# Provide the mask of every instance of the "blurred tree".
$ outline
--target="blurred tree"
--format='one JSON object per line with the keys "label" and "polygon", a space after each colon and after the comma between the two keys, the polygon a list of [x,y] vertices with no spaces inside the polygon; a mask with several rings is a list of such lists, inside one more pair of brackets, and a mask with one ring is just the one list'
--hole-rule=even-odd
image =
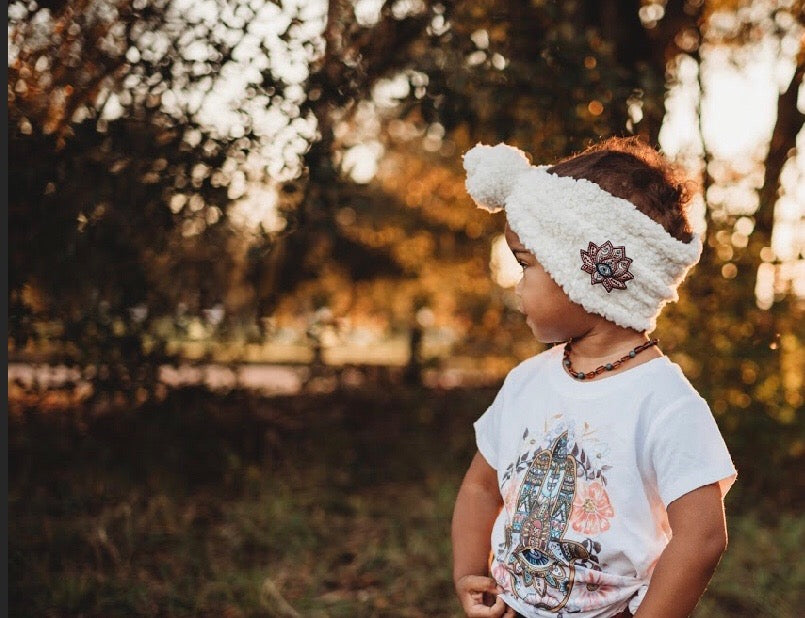
{"label": "blurred tree", "polygon": [[[515,143],[543,162],[568,154],[600,136],[636,132],[655,142],[663,120],[666,89],[682,56],[698,61],[703,40],[742,47],[772,26],[755,24],[747,2],[499,2],[335,2],[299,5],[241,1],[225,3],[166,0],[109,3],[76,0],[39,5],[9,4],[9,109],[11,166],[12,270],[10,335],[21,348],[36,324],[53,323],[76,361],[116,357],[116,365],[135,366],[134,356],[160,348],[176,325],[219,301],[226,309],[225,329],[239,320],[266,327],[266,315],[298,316],[326,306],[339,316],[362,315],[385,328],[410,326],[414,310],[433,310],[435,327],[450,326],[467,353],[511,358],[532,349],[518,346],[527,338],[506,294],[488,278],[490,242],[500,222],[472,208],[463,188],[460,154],[477,141]],[[740,375],[756,376],[750,402],[768,397],[767,413],[779,403],[768,352],[758,353],[784,321],[785,304],[766,313],[754,304],[753,283],[761,249],[766,246],[780,172],[801,119],[794,99],[802,65],[783,95],[766,168],[767,179],[746,252],[729,241],[740,216],[722,218],[711,204],[708,246],[691,299],[669,314],[679,320],[671,346],[699,337],[690,354],[707,359],[711,333],[729,333],[721,350],[723,366],[700,373],[721,407],[746,400],[733,392],[737,367],[728,357],[761,354]],[[785,31],[800,5],[779,4],[764,18]],[[739,16],[729,37],[712,26],[712,16]],[[745,351],[731,347],[748,323],[754,331]],[[252,231],[237,223],[245,212],[261,223]],[[706,143],[703,184],[711,183]]]}
{"label": "blurred tree", "polygon": [[209,42],[209,35],[190,22],[178,30],[166,2],[104,3],[83,1],[9,5],[9,37],[10,213],[10,341],[21,350],[35,337],[48,342],[55,358],[86,369],[99,397],[121,391],[131,400],[141,400],[153,393],[157,364],[169,359],[166,342],[182,324],[182,308],[197,313],[224,297],[232,264],[230,245],[243,241],[226,225],[227,160],[243,156],[244,141],[218,135],[192,118],[192,102],[166,109],[163,99],[172,88],[204,87],[205,75],[220,68],[232,48],[214,44],[219,54],[202,67],[186,62],[186,50],[195,40]]}
{"label": "blurred tree", "polygon": [[[273,266],[264,272],[265,290],[276,298],[286,295],[305,275],[305,263],[311,274],[338,268],[351,254],[359,257],[358,263],[368,264],[364,253],[337,244],[344,235],[359,246],[372,246],[391,256],[415,282],[385,299],[390,312],[409,314],[414,295],[423,292],[436,304],[441,296],[451,295],[462,307],[452,306],[453,326],[462,331],[485,323],[494,331],[494,315],[502,315],[503,296],[489,302],[494,293],[484,278],[490,245],[476,241],[498,224],[467,208],[458,154],[478,140],[493,142],[505,139],[544,159],[566,154],[596,137],[652,125],[644,131],[654,137],[659,129],[664,91],[664,67],[637,61],[637,51],[627,49],[631,35],[646,37],[636,2],[610,7],[630,18],[629,27],[605,35],[594,3],[432,3],[401,9],[397,3],[383,3],[374,14],[363,14],[349,4],[330,2],[320,57],[311,66],[307,101],[302,105],[317,119],[318,137],[305,156],[304,200],[298,214],[303,225],[279,244]],[[361,150],[381,161],[376,178],[385,195],[355,183],[351,154]],[[421,239],[414,260],[400,256],[412,255],[413,233]],[[355,279],[353,266],[344,272],[344,284]],[[372,154],[371,145],[383,154]],[[623,61],[631,52],[632,63]]]}
{"label": "blurred tree", "polygon": [[[322,17],[322,50],[308,29],[318,16],[284,11],[272,27],[286,50],[311,58],[308,78],[301,82],[277,60],[281,50],[264,37],[254,50],[268,60],[247,65],[259,78],[248,83],[234,107],[239,122],[224,128],[204,120],[205,102],[219,94],[226,75],[247,53],[240,48],[254,32],[249,26],[271,4],[235,3],[222,7],[166,0],[114,3],[78,1],[10,5],[9,112],[12,160],[27,170],[11,193],[14,228],[24,235],[13,238],[12,337],[21,348],[29,335],[30,289],[44,300],[35,319],[56,321],[65,343],[81,341],[75,327],[97,329],[93,315],[107,314],[119,334],[151,330],[151,338],[161,338],[152,327],[183,303],[191,314],[225,297],[229,316],[241,312],[255,318],[272,313],[280,298],[303,282],[334,268],[348,284],[375,278],[419,277],[433,254],[429,237],[459,234],[469,246],[479,234],[477,215],[464,217],[472,232],[438,222],[430,227],[407,209],[407,232],[368,242],[359,222],[346,223],[345,205],[357,212],[396,200],[355,184],[346,169],[351,128],[384,83],[403,78],[408,90],[378,119],[384,128],[401,119],[418,134],[430,126],[489,137],[489,112],[496,137],[527,140],[553,126],[544,153],[612,129],[606,124],[616,117],[598,109],[614,97],[608,86],[616,83],[621,100],[631,91],[597,33],[573,27],[578,11],[537,4],[523,17],[504,3],[456,8],[450,2],[405,6],[385,2],[375,14],[361,13],[353,4],[332,2]],[[254,182],[274,181],[280,192],[278,206],[292,233],[262,229],[241,250],[224,225],[243,183],[243,169],[271,138],[250,115],[252,103],[281,108],[290,123],[313,118],[317,131],[302,148],[283,149],[284,165]],[[483,272],[483,255],[477,248],[446,253],[451,267],[468,263],[470,279]],[[135,327],[130,316],[142,302],[147,308],[141,325]],[[404,256],[412,239],[420,250],[414,262]],[[569,112],[561,95],[566,89],[578,103]],[[532,25],[510,36],[507,22]],[[511,77],[505,74],[509,53],[514,54]],[[537,123],[531,112],[542,110],[545,120]],[[30,260],[28,248],[39,245],[39,254]],[[499,45],[502,53],[487,53],[489,45]],[[245,289],[235,295],[230,288],[239,282]],[[566,71],[587,62],[588,71]],[[460,196],[448,193],[447,208]],[[111,339],[97,348],[110,351]],[[594,55],[605,56],[603,70]],[[296,125],[296,140],[305,133]]]}

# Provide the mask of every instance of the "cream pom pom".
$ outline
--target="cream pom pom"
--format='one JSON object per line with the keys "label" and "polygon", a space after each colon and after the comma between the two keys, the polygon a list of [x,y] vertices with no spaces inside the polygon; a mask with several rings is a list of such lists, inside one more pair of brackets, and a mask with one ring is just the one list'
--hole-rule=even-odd
{"label": "cream pom pom", "polygon": [[527,170],[531,167],[525,153],[514,147],[501,143],[493,147],[478,144],[464,154],[463,159],[464,168],[467,172],[466,187],[469,194],[478,206],[492,212],[497,212],[503,209],[506,199],[510,193],[519,174]]}

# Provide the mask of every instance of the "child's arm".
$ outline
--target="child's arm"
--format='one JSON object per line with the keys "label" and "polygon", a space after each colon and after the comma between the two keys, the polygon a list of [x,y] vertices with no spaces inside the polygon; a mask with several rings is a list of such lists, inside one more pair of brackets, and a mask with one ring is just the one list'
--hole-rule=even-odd
{"label": "child's arm", "polygon": [[710,484],[694,490],[671,502],[666,509],[673,537],[661,555],[653,573],[648,590],[634,618],[666,618],[687,617],[693,610],[705,589],[727,545],[727,535],[723,504],[718,484]]}
{"label": "child's arm", "polygon": [[502,506],[502,500],[498,486],[496,473],[479,452],[475,454],[457,495],[452,523],[452,537],[454,564],[453,577],[457,595],[467,616],[474,618],[493,617],[509,616],[513,616],[513,611],[508,609],[500,598],[496,599],[494,605],[486,606],[485,595],[490,598],[501,591],[494,580],[487,576],[492,525]]}

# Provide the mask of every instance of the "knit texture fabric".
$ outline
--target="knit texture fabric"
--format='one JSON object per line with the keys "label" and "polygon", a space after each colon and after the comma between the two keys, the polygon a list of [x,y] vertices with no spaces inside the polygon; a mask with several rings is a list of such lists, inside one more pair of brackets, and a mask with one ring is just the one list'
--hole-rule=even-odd
{"label": "knit texture fabric", "polygon": [[573,302],[621,326],[649,332],[655,330],[657,317],[665,303],[678,300],[677,288],[693,265],[698,262],[702,249],[701,238],[696,234],[687,244],[671,236],[660,224],[641,212],[630,202],[612,195],[593,182],[550,174],[545,166],[531,166],[523,152],[504,143],[492,147],[479,144],[464,154],[463,161],[467,173],[466,188],[476,205],[491,212],[504,210],[510,227]]}

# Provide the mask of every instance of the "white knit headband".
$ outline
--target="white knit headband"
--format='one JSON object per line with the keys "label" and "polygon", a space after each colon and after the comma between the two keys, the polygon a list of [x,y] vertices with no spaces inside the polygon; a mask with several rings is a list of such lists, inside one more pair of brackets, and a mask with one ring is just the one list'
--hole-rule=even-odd
{"label": "white knit headband", "polygon": [[641,212],[629,201],[612,195],[593,182],[547,173],[547,166],[531,167],[523,151],[501,143],[493,147],[478,144],[463,155],[467,191],[478,206],[492,212],[504,209],[509,226],[574,303],[621,326],[649,332],[654,331],[657,317],[665,303],[678,300],[677,288],[690,268],[698,261],[702,248],[701,240],[696,233],[688,244],[671,236],[660,224]]}

